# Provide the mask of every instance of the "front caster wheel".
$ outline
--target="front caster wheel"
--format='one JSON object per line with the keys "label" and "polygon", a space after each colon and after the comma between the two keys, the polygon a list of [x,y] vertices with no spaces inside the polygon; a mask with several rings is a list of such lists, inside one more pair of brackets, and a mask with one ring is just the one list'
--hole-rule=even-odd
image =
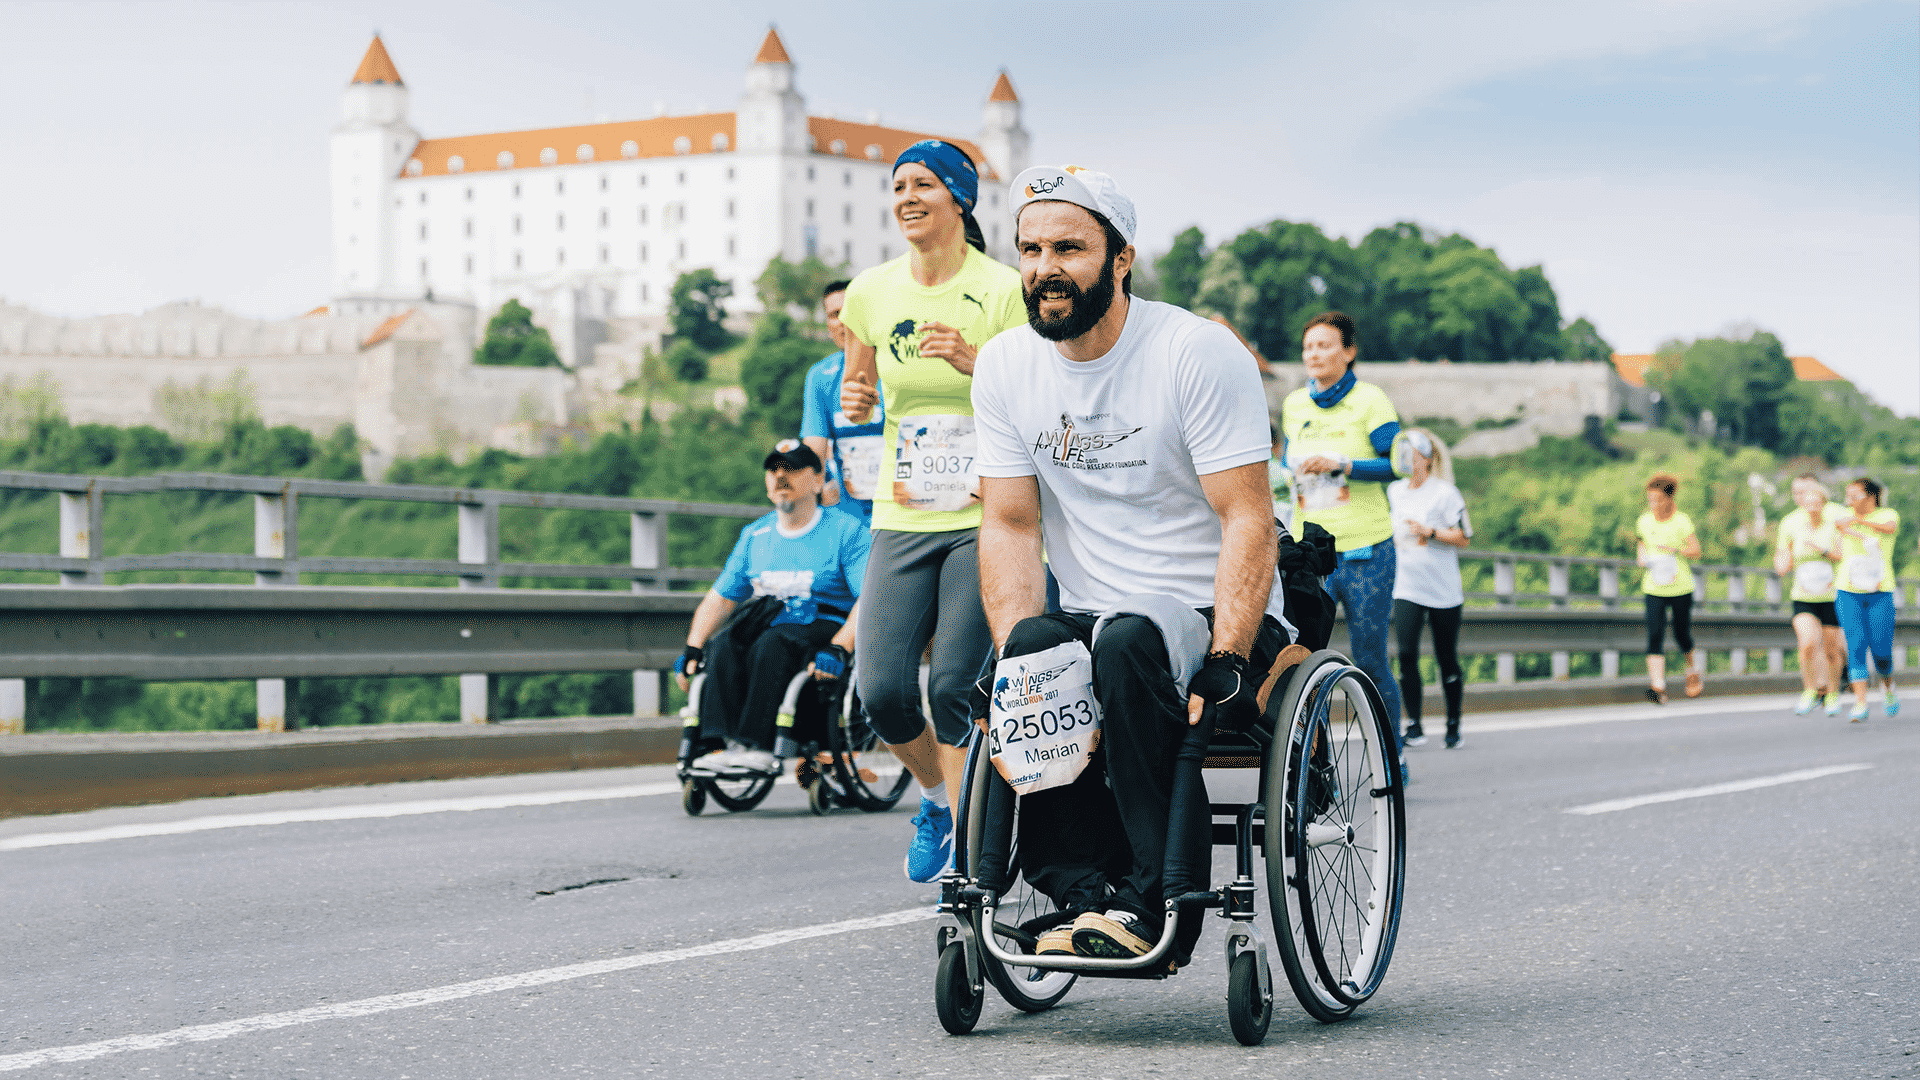
{"label": "front caster wheel", "polygon": [[937,966],[935,992],[936,1008],[941,1025],[951,1035],[962,1035],[970,1033],[979,1020],[984,998],[984,987],[976,990],[969,981],[963,947],[958,941],[946,946],[941,952]]}
{"label": "front caster wheel", "polygon": [[683,780],[682,789],[682,808],[690,816],[699,816],[704,809],[707,799],[707,793],[703,785],[692,779]]}
{"label": "front caster wheel", "polygon": [[1237,1041],[1246,1046],[1257,1046],[1264,1041],[1272,1015],[1271,1002],[1263,998],[1260,989],[1256,955],[1251,952],[1242,952],[1234,958],[1230,970],[1228,993],[1228,1015],[1232,1031]]}
{"label": "front caster wheel", "polygon": [[834,801],[832,788],[825,777],[816,773],[809,791],[809,807],[814,815],[825,816],[833,809]]}

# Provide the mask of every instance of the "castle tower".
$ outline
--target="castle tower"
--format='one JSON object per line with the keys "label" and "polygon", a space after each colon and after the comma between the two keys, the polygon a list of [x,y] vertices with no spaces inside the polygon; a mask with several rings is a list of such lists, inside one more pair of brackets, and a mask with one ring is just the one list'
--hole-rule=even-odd
{"label": "castle tower", "polygon": [[1030,165],[1030,136],[1021,123],[1021,103],[1004,69],[996,81],[983,111],[983,123],[979,144],[994,170],[1006,183]]}
{"label": "castle tower", "polygon": [[738,150],[748,153],[805,154],[809,152],[808,123],[804,101],[794,87],[794,67],[776,30],[771,26],[748,71],[745,82],[746,88],[736,113],[736,137]]}
{"label": "castle tower", "polygon": [[377,33],[342,96],[341,122],[334,128],[331,139],[331,186],[333,234],[333,292],[335,296],[380,296],[393,293],[397,286],[394,263],[394,183],[420,138],[406,122],[408,92]]}

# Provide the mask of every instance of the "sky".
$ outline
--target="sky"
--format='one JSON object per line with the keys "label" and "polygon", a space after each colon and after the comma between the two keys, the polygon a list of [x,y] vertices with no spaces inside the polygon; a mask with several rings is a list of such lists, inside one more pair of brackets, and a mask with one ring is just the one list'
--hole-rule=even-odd
{"label": "sky", "polygon": [[440,2],[37,4],[0,1],[0,99],[9,102],[0,155],[0,299],[67,316],[137,311],[186,297],[257,317],[289,317],[328,299],[327,147],[343,87],[378,29],[411,92],[410,123],[428,137],[732,108],[766,26],[778,24],[811,112],[971,137],[996,74],[1005,67],[1021,96],[1035,161],[1073,162],[1113,173],[1140,208],[1139,244],[1151,257],[1191,224],[1215,243],[1279,217],[1357,240],[1375,226],[1408,220],[1494,248],[1510,266],[1543,264],[1567,318],[1588,316],[1619,352],[1649,352],[1663,342],[1758,327],[1778,334],[1792,355],[1814,355],[1902,414],[1920,416],[1920,0],[1627,0],[1581,5],[1518,0],[1448,3],[974,3],[956,11],[877,3]]}

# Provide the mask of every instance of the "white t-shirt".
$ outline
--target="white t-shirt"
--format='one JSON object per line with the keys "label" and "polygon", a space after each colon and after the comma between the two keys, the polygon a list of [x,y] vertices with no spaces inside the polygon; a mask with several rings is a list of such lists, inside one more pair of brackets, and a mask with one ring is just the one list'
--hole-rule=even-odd
{"label": "white t-shirt", "polygon": [[1387,494],[1394,527],[1397,567],[1392,596],[1432,608],[1454,608],[1465,603],[1457,548],[1433,539],[1422,545],[1406,522],[1408,518],[1435,529],[1460,528],[1471,538],[1472,528],[1463,497],[1455,485],[1439,477],[1431,476],[1417,489],[1404,478],[1388,485]]}
{"label": "white t-shirt", "polygon": [[[1090,362],[1069,361],[1027,325],[1005,330],[979,351],[972,391],[978,442],[977,474],[989,478],[1038,477],[1043,539],[1065,610],[1103,613],[1131,593],[1165,593],[1195,608],[1214,606],[1214,579],[1222,533],[1219,519],[1205,498],[1198,476],[1265,462],[1272,453],[1264,390],[1254,358],[1229,330],[1172,305],[1132,298],[1122,335],[1107,355]],[[1282,587],[1277,577],[1266,610],[1282,618]]]}

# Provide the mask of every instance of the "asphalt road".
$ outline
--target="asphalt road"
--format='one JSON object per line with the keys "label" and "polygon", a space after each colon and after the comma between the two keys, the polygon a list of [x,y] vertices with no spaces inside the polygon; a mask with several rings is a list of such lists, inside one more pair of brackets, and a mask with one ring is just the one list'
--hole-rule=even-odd
{"label": "asphalt road", "polygon": [[[0,1071],[35,1077],[173,1076],[431,1078],[566,1076],[759,1077],[1920,1077],[1920,716],[1863,723],[1790,716],[1779,698],[1472,717],[1465,748],[1413,750],[1407,902],[1398,949],[1382,992],[1347,1024],[1319,1026],[1281,988],[1267,1044],[1243,1049],[1228,1032],[1219,930],[1210,929],[1193,968],[1164,983],[1081,982],[1053,1012],[1020,1016],[992,995],[973,1036],[947,1037],[933,1016],[932,890],[905,882],[899,870],[910,811],[813,817],[790,785],[755,813],[686,818],[660,767],[290,793],[0,821]],[[1847,765],[1867,768],[1586,814],[1570,808]]]}

